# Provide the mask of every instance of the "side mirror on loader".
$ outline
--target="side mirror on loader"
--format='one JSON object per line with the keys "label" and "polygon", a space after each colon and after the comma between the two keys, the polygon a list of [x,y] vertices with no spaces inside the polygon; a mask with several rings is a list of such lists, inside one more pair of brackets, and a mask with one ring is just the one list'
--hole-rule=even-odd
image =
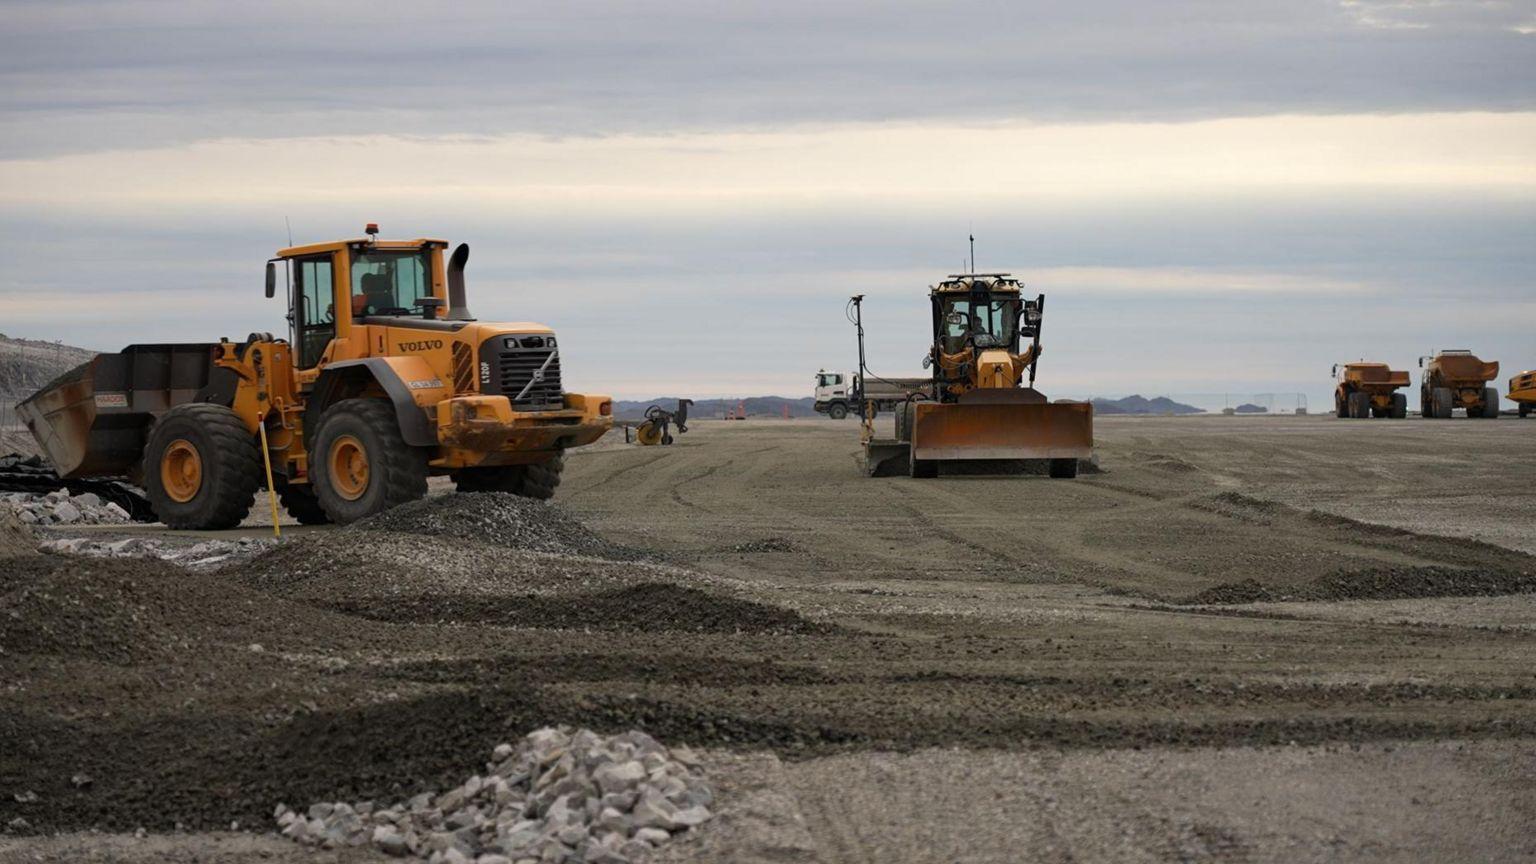
{"label": "side mirror on loader", "polygon": [[276,279],[275,263],[269,260],[266,265],[265,282],[265,296],[272,299],[275,295]]}

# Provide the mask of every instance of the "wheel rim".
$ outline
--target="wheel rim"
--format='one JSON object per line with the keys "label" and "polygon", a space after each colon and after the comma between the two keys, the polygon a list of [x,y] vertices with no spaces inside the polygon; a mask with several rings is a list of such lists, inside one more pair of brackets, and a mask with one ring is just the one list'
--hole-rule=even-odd
{"label": "wheel rim", "polygon": [[169,497],[179,503],[186,503],[195,498],[201,488],[202,474],[202,467],[200,455],[195,447],[186,439],[176,439],[167,447],[162,456],[160,471],[162,486]]}
{"label": "wheel rim", "polygon": [[356,437],[344,434],[331,443],[328,455],[328,464],[331,484],[336,493],[347,500],[356,500],[366,492],[369,483],[370,469],[368,458],[364,447]]}

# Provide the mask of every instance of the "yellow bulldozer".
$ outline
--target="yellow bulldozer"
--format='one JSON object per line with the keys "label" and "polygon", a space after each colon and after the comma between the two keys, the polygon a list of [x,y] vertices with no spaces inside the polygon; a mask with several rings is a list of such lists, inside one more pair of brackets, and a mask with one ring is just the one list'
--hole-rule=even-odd
{"label": "yellow bulldozer", "polygon": [[[922,364],[932,372],[926,386],[908,387],[894,411],[895,436],[886,440],[875,435],[873,406],[865,406],[862,438],[866,470],[874,477],[906,473],[913,477],[937,477],[942,466],[964,466],[970,471],[1000,468],[1022,462],[1044,462],[1051,478],[1075,478],[1081,460],[1093,456],[1092,405],[1086,402],[1050,402],[1033,387],[1039,362],[1045,298],[1023,299],[1020,282],[1007,273],[979,274],[952,275],[930,289],[933,340]],[[858,331],[860,381],[883,380],[869,373],[866,364],[861,294],[850,299],[849,316]],[[854,396],[862,405],[863,393]]]}
{"label": "yellow bulldozer", "polygon": [[130,345],[118,354],[102,354],[17,405],[19,412],[62,478],[125,476],[144,487],[158,518],[172,528],[215,529],[236,526],[247,516],[257,490],[269,481],[291,516],[302,523],[348,523],[425,495],[430,475],[449,475],[460,491],[502,491],[535,498],[550,498],[559,482],[565,450],[594,442],[612,426],[611,397],[567,392],[562,387],[559,345],[552,329],[537,323],[484,323],[472,317],[465,301],[464,270],[470,249],[433,239],[382,241],[371,223],[362,238],[286,248],[266,264],[266,296],[276,296],[279,269],[286,271],[289,339],[256,332],[240,342]]}

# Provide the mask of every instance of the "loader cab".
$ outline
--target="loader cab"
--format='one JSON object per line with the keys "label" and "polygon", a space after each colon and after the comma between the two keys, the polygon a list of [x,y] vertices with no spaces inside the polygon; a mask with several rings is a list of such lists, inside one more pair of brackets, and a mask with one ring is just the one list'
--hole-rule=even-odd
{"label": "loader cab", "polygon": [[307,370],[329,362],[368,356],[368,344],[353,329],[365,325],[428,326],[444,317],[448,297],[444,263],[445,240],[377,241],[376,226],[370,225],[366,238],[282,249],[272,263],[286,267],[288,277],[290,341],[295,351],[297,368]]}

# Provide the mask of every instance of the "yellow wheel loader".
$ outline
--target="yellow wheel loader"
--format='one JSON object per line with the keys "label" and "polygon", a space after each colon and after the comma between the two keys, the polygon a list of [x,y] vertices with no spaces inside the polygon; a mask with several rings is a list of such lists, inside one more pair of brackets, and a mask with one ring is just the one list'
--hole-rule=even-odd
{"label": "yellow wheel loader", "polygon": [[498,491],[549,499],[560,481],[564,450],[594,442],[612,426],[612,400],[607,396],[571,393],[562,388],[559,346],[553,330],[538,323],[481,323],[467,309],[463,274],[469,247],[432,239],[381,241],[371,223],[364,238],[286,248],[266,264],[266,295],[276,296],[278,268],[287,271],[289,339],[256,332],[240,342],[132,345],[119,353],[100,355],[22,402],[17,409],[62,478],[126,476],[144,487],[159,519],[174,528],[215,529],[239,525],[268,476],[289,513],[301,523],[349,523],[426,494],[428,476],[449,475],[461,491]]}
{"label": "yellow wheel loader", "polygon": [[[1033,387],[1041,351],[1040,339],[1045,298],[1023,299],[1020,282],[1006,273],[953,275],[931,288],[932,342],[923,364],[932,371],[926,386],[911,387],[895,409],[895,438],[883,439],[874,435],[874,410],[864,410],[863,440],[865,469],[874,477],[905,473],[913,477],[936,477],[944,464],[997,469],[1024,461],[1045,461],[1050,477],[1071,478],[1077,475],[1079,460],[1092,457],[1092,405],[1085,402],[1050,402]],[[867,372],[865,360],[861,294],[850,300],[850,318],[858,329],[860,381],[881,380]]]}

